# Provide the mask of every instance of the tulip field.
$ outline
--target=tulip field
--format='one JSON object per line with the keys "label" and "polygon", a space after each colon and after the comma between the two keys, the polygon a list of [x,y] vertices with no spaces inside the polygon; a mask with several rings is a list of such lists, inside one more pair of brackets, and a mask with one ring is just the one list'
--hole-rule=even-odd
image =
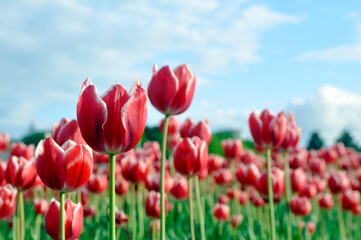
{"label": "tulip field", "polygon": [[[115,84],[100,96],[96,87],[89,78],[79,85],[80,93],[76,106],[78,118],[71,120],[64,118],[54,125],[50,136],[31,146],[12,140],[8,134],[0,132],[0,149],[2,160],[0,164],[0,239],[22,240],[27,239],[127,239],[131,240],[142,239],[162,240],[167,239],[252,239],[361,239],[361,206],[360,202],[361,180],[361,153],[340,143],[329,147],[308,151],[299,145],[301,131],[293,114],[282,112],[273,115],[267,108],[260,113],[252,112],[248,120],[249,130],[253,138],[251,142],[233,138],[213,138],[209,123],[206,119],[196,123],[189,118],[182,122],[177,118],[191,106],[196,88],[196,78],[187,65],[183,64],[173,70],[168,65],[161,68],[153,67],[153,75],[146,90],[137,79],[129,92],[120,84]],[[152,141],[143,134],[147,123],[148,107],[151,103],[165,117],[158,122],[161,141]],[[223,150],[217,153],[216,148]]]}

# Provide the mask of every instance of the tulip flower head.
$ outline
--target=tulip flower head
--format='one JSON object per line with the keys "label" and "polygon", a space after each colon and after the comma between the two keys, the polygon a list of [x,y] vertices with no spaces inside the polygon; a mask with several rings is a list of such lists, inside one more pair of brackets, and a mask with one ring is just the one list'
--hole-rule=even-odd
{"label": "tulip flower head", "polygon": [[298,143],[301,136],[301,130],[296,124],[295,118],[293,113],[289,113],[288,117],[287,118],[287,123],[286,134],[283,142],[282,143],[280,148],[285,151],[290,151],[293,149],[295,149]]}
{"label": "tulip flower head", "polygon": [[165,115],[177,115],[182,113],[188,109],[191,104],[193,98],[195,87],[196,79],[194,74],[190,70],[186,64],[182,64],[173,71],[169,66],[164,66],[158,72],[155,66],[152,78],[148,86],[148,93],[149,99],[152,104],[157,110]]}
{"label": "tulip flower head", "polygon": [[124,87],[118,84],[113,85],[105,94],[100,97],[95,86],[91,84],[91,79],[87,78],[83,84],[77,106],[77,117],[80,130],[84,139],[92,149],[100,153],[107,154],[117,154],[128,151],[135,147],[139,141],[144,131],[147,117],[147,100],[145,91],[141,86],[140,82],[137,79],[128,94]]}
{"label": "tulip flower head", "polygon": [[228,205],[224,204],[217,203],[214,208],[214,215],[217,220],[222,221],[227,221],[229,217],[230,211],[230,209]]}
{"label": "tulip flower head", "polygon": [[108,179],[106,175],[100,174],[92,174],[89,179],[87,183],[87,188],[90,192],[99,194],[105,191],[108,187]]}
{"label": "tulip flower head", "polygon": [[[82,231],[83,225],[83,207],[81,203],[75,204],[68,198],[65,203],[65,239],[75,239],[79,237]],[[60,239],[60,203],[53,198],[45,214],[45,229],[49,236],[55,239]]]}
{"label": "tulip flower head", "polygon": [[10,152],[10,156],[24,157],[25,159],[29,160],[33,157],[34,153],[34,149],[35,149],[34,145],[26,145],[22,142],[16,142],[18,143],[13,143],[11,146]]}
{"label": "tulip flower head", "polygon": [[286,135],[287,129],[287,120],[283,112],[279,113],[277,116],[273,116],[270,111],[267,109],[262,112],[260,116],[258,116],[254,113],[251,114],[249,118],[249,125],[253,138],[255,142],[255,146],[262,149],[271,148],[276,148],[280,147],[284,140]]}
{"label": "tulip flower head", "polygon": [[312,206],[308,198],[304,197],[300,197],[294,196],[290,201],[290,208],[292,212],[296,215],[301,216],[308,216],[310,213],[312,209]]}
{"label": "tulip flower head", "polygon": [[17,203],[17,189],[13,187],[9,184],[8,184],[4,186],[0,186],[0,220],[9,220],[14,214],[16,209]]}
{"label": "tulip flower head", "polygon": [[191,138],[186,138],[181,141],[177,146],[174,151],[173,157],[175,169],[181,174],[187,176],[192,176],[196,175],[207,167],[208,157],[208,147],[206,142],[197,137]]}
{"label": "tulip flower head", "polygon": [[[278,201],[283,193],[285,184],[284,183],[284,175],[283,171],[278,168],[274,167],[276,168],[272,168],[271,173],[272,189],[274,196],[274,201]],[[264,199],[268,199],[268,190],[267,186],[268,186],[267,176],[267,172],[265,170],[260,176],[258,179],[257,184],[257,189],[261,195]]]}
{"label": "tulip flower head", "polygon": [[221,142],[222,148],[223,148],[223,152],[226,158],[231,159],[236,159],[240,158],[243,150],[243,145],[241,140],[237,139],[226,139]]}
{"label": "tulip flower head", "polygon": [[34,199],[34,210],[37,215],[44,215],[46,211],[48,206],[48,202],[44,199]]}
{"label": "tulip flower head", "polygon": [[7,182],[11,184],[15,187],[20,190],[27,190],[31,188],[35,183],[37,176],[37,172],[35,168],[35,166],[34,159],[28,160],[22,156],[18,157],[14,156],[11,156],[8,162],[6,172],[6,176]]}
{"label": "tulip flower head", "polygon": [[[158,193],[154,191],[150,191],[148,194],[145,204],[145,207],[146,213],[149,217],[154,218],[160,218],[160,210],[161,212],[160,203],[160,193]],[[168,200],[167,199],[167,195],[165,195],[165,214],[167,215],[169,208]]]}
{"label": "tulip flower head", "polygon": [[176,174],[174,178],[174,183],[172,188],[170,192],[174,198],[175,198],[178,200],[183,200],[187,198],[188,198],[189,192],[188,193],[189,189],[188,182],[187,178],[183,177],[182,175]]}
{"label": "tulip flower head", "polygon": [[58,145],[62,145],[68,140],[72,140],[77,143],[80,144],[85,144],[85,142],[81,134],[78,124],[77,120],[70,120],[66,118],[63,118],[60,122],[53,125],[53,128],[52,137]]}
{"label": "tulip flower head", "polygon": [[194,124],[193,124],[191,120],[189,118],[185,120],[185,121],[181,126],[181,136],[182,138],[189,137],[194,137],[196,136],[203,140],[209,145],[212,137],[211,131],[208,120],[207,119],[199,122],[200,123]]}
{"label": "tulip flower head", "polygon": [[[166,132],[170,135],[172,135],[178,132],[179,120],[179,119],[173,116],[172,115],[169,119],[168,128],[168,132]],[[164,125],[164,121],[165,119],[163,118],[159,126],[159,129],[162,134],[163,132]]]}
{"label": "tulip flower head", "polygon": [[36,155],[35,165],[39,176],[43,183],[48,187],[56,191],[62,192],[71,191],[79,188],[86,183],[91,175],[93,167],[93,161],[92,150],[86,145],[77,144],[73,141],[69,140],[60,147],[52,138],[47,138],[47,139],[40,141],[37,147],[35,155]]}
{"label": "tulip flower head", "polygon": [[4,161],[0,160],[0,186],[3,186],[7,184],[6,177],[6,173],[7,165]]}
{"label": "tulip flower head", "polygon": [[0,132],[0,153],[6,151],[8,149],[10,141],[10,136],[8,134]]}

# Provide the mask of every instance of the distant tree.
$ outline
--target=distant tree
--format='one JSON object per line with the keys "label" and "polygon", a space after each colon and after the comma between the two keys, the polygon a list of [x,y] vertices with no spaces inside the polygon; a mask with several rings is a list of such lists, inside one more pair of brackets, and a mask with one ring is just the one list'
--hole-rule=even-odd
{"label": "distant tree", "polygon": [[319,148],[323,147],[324,143],[322,139],[320,137],[318,133],[319,132],[313,132],[309,141],[307,148],[307,150],[313,149],[316,150],[321,149]]}
{"label": "distant tree", "polygon": [[356,149],[354,150],[359,150],[359,148],[355,142],[354,141],[348,130],[344,130],[341,134],[339,138],[335,141],[337,142],[341,142],[343,143],[345,147],[350,147]]}

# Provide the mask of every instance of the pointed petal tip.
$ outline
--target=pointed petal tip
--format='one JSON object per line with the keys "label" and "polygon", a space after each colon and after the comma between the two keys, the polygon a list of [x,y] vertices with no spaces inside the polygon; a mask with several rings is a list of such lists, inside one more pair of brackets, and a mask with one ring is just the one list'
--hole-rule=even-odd
{"label": "pointed petal tip", "polygon": [[154,74],[158,71],[158,67],[156,63],[157,62],[154,62],[153,67],[153,74]]}

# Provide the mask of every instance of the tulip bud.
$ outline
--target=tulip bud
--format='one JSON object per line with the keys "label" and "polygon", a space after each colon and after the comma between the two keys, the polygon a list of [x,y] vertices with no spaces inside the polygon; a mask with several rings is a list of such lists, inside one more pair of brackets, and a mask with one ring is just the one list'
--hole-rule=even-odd
{"label": "tulip bud", "polygon": [[232,184],[233,178],[232,172],[228,169],[224,168],[214,172],[213,176],[217,184],[224,186],[228,186],[228,185]]}
{"label": "tulip bud", "polygon": [[241,140],[235,139],[226,139],[221,142],[222,148],[223,148],[223,152],[226,158],[231,159],[236,159],[240,158],[241,155],[243,150],[243,145]]}
{"label": "tulip bud", "polygon": [[12,156],[9,160],[7,166],[6,172],[6,176],[7,182],[11,184],[15,187],[21,190],[27,190],[31,188],[35,183],[37,175],[37,170],[36,172],[35,166],[34,159],[28,160],[25,158],[21,156],[20,157]]}
{"label": "tulip bud", "polygon": [[336,171],[331,173],[329,178],[328,180],[328,184],[329,188],[332,193],[337,193],[345,191],[350,185],[350,183],[349,179],[345,173],[346,172],[340,171]]}
{"label": "tulip bud", "polygon": [[327,210],[332,209],[334,203],[333,200],[332,195],[329,193],[325,193],[327,194],[321,195],[318,199],[318,203],[321,208]]}
{"label": "tulip bud", "polygon": [[89,179],[87,183],[87,188],[90,192],[99,194],[105,191],[108,187],[108,180],[106,175],[96,174],[92,174]]}
{"label": "tulip bud", "polygon": [[92,206],[85,206],[83,210],[84,217],[87,218],[91,218],[95,215],[95,211],[96,211],[95,207],[91,205]]}
{"label": "tulip bud", "polygon": [[57,123],[53,125],[53,128],[52,137],[59,146],[63,145],[67,140],[71,140],[79,144],[85,144],[85,142],[81,134],[78,124],[77,120],[70,120],[66,118],[63,118],[58,125],[58,123]]}
{"label": "tulip bud", "polygon": [[[278,168],[272,168],[271,172],[272,174],[271,178],[272,182],[272,189],[274,196],[274,201],[277,202],[280,198],[284,191],[284,175],[283,171]],[[257,189],[261,195],[264,199],[268,199],[268,186],[267,173],[265,170],[260,176],[258,179],[257,184]]]}
{"label": "tulip bud", "polygon": [[3,152],[4,152],[8,149],[10,141],[10,136],[8,134],[0,132],[0,153]]}
{"label": "tulip bud", "polygon": [[115,185],[115,190],[116,194],[124,196],[128,192],[129,188],[129,183],[124,179],[119,179],[121,180],[116,180]]}
{"label": "tulip bud", "polygon": [[299,198],[301,197],[294,196],[290,201],[290,208],[292,212],[296,215],[302,216],[306,216],[309,215],[312,209],[312,206],[309,200],[305,197]]}
{"label": "tulip bud", "polygon": [[[172,116],[170,118],[169,116],[168,131],[168,135],[172,135],[178,132],[179,121],[177,117]],[[163,132],[164,125],[164,121],[165,119],[163,118],[160,124],[159,129],[162,134]]]}
{"label": "tulip bud", "polygon": [[18,143],[13,143],[11,146],[10,152],[10,156],[23,157],[27,160],[29,160],[33,157],[34,153],[34,149],[35,149],[34,145],[30,144],[32,145],[27,146],[22,142],[16,142]]}
{"label": "tulip bud", "polygon": [[235,228],[241,224],[242,224],[243,220],[244,220],[244,216],[241,214],[237,214],[239,215],[235,215],[232,217],[231,224],[233,228]]}
{"label": "tulip bud", "polygon": [[0,186],[2,186],[6,185],[7,181],[6,180],[6,173],[7,165],[4,161],[0,160]]}
{"label": "tulip bud", "polygon": [[34,210],[37,215],[44,215],[46,210],[47,210],[48,204],[46,200],[44,199],[35,199],[34,202]]}
{"label": "tulip bud", "polygon": [[217,201],[222,204],[228,204],[229,200],[228,196],[226,195],[220,195],[217,197]]}
{"label": "tulip bud", "polygon": [[290,176],[291,180],[292,191],[294,192],[298,192],[302,190],[304,187],[306,183],[306,175],[302,168],[298,168],[292,171]]}
{"label": "tulip bud", "polygon": [[222,168],[224,164],[224,158],[218,155],[213,154],[209,154],[208,157],[208,172],[209,174]]}
{"label": "tulip bud", "polygon": [[230,210],[229,206],[224,204],[221,204],[217,203],[214,208],[214,216],[215,216],[217,220],[222,221],[227,221],[229,216]]}
{"label": "tulip bud", "polygon": [[[145,205],[146,213],[149,217],[154,218],[160,218],[160,193],[158,193],[154,191],[150,191],[148,194]],[[167,199],[167,195],[165,195],[165,214],[167,215],[169,208],[168,200]]]}
{"label": "tulip bud", "polygon": [[360,194],[358,191],[354,191],[350,189],[348,189],[342,194],[341,201],[343,210],[351,210],[355,208],[357,208],[360,203]]}
{"label": "tulip bud", "polygon": [[172,196],[176,198],[178,200],[183,200],[187,198],[188,198],[189,192],[188,180],[184,177],[178,174],[176,174],[176,175],[174,178],[174,183],[172,188],[171,191]]}
{"label": "tulip bud", "polygon": [[6,184],[5,186],[0,186],[0,220],[9,220],[14,214],[16,209],[17,203],[17,189],[13,188],[10,184]]}

